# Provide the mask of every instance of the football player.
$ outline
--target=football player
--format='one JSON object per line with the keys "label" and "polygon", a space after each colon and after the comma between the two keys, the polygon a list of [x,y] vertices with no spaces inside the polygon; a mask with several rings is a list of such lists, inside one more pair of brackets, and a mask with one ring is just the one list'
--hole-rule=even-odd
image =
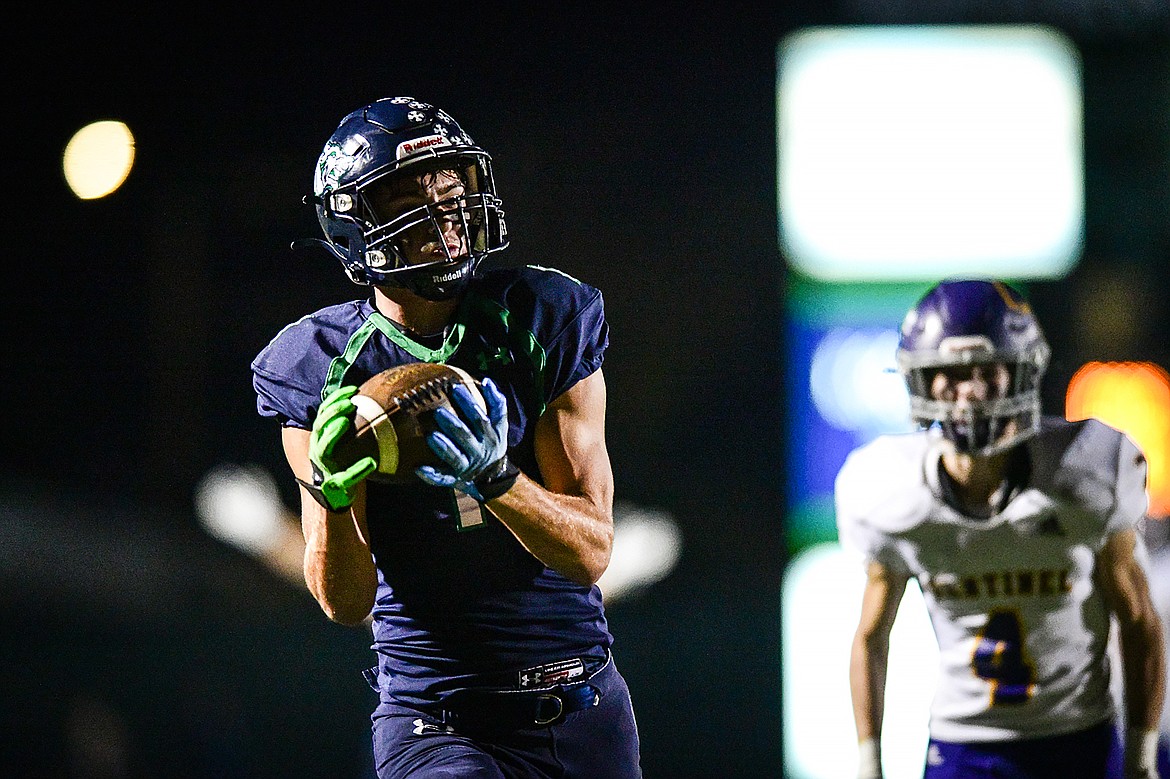
{"label": "football player", "polygon": [[[445,111],[407,96],[378,100],[343,117],[317,162],[312,197],[325,240],[313,239],[339,260],[352,282],[372,287],[371,296],[322,308],[286,326],[252,363],[259,413],[281,423],[284,454],[301,488],[305,581],[328,617],[346,625],[372,618],[376,665],[365,673],[380,698],[371,718],[377,776],[639,777],[639,744],[628,689],[616,667],[597,581],[609,562],[613,536],[613,478],[604,435],[605,386],[601,368],[609,336],[600,291],[563,273],[537,266],[487,269],[480,262],[509,243],[489,157]],[[333,454],[337,442],[354,424],[354,393],[363,380],[394,366],[419,361],[450,363],[481,380],[486,410],[462,387],[453,392],[457,413],[439,412],[429,444],[444,465],[419,468],[417,482],[403,486],[376,481],[372,457],[345,463]]]}
{"label": "football player", "polygon": [[[942,281],[925,294],[904,320],[896,360],[909,388],[912,418],[923,428],[918,433],[882,436],[852,453],[837,476],[835,498],[840,539],[863,555],[867,571],[860,616],[851,652],[850,679],[860,753],[859,778],[881,777],[880,741],[890,629],[910,577],[921,587],[939,645],[941,670],[930,716],[925,778],[1016,777],[1023,779],[1104,778],[1121,714],[1125,722],[1125,776],[1156,778],[1158,727],[1164,692],[1165,649],[1160,623],[1151,599],[1137,524],[1146,513],[1146,459],[1127,436],[1093,419],[1076,422],[1041,415],[1039,389],[1051,350],[1027,301],[1004,282],[974,279]],[[1112,619],[1117,624],[1124,685],[1124,712],[1113,712],[1107,652]]]}

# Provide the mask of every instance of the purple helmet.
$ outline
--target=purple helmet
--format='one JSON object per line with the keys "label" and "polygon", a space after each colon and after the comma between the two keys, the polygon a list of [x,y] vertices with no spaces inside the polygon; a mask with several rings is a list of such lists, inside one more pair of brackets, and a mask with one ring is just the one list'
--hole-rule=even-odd
{"label": "purple helmet", "polygon": [[[999,280],[947,280],[936,285],[907,314],[902,325],[896,361],[909,389],[912,418],[922,426],[939,425],[945,437],[961,452],[985,456],[1002,451],[1037,432],[1041,415],[1039,389],[1051,351],[1035,316],[1023,295]],[[930,383],[939,369],[978,364],[1003,364],[1011,375],[1009,391],[1002,397],[968,403],[961,408],[955,402],[933,398]]]}
{"label": "purple helmet", "polygon": [[[475,143],[445,111],[410,97],[380,99],[344,117],[325,145],[315,168],[312,198],[326,240],[309,239],[332,251],[355,283],[406,287],[424,298],[439,300],[453,297],[464,289],[481,260],[489,253],[505,248],[508,242],[501,201],[496,194],[489,155]],[[411,175],[440,169],[454,169],[464,183],[464,195],[399,214],[379,215],[367,195],[371,185],[398,174]],[[455,213],[471,245],[467,256],[453,257],[449,251],[438,261],[412,265],[406,261],[399,243],[404,232],[428,223],[443,247],[441,222]]]}

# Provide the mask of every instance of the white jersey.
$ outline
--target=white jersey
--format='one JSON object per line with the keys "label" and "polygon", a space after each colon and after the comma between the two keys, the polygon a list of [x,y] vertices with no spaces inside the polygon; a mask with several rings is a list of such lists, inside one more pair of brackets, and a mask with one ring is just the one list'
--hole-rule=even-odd
{"label": "white jersey", "polygon": [[1096,554],[1111,534],[1131,527],[1146,513],[1145,459],[1127,436],[1095,420],[1070,423],[1058,418],[1044,418],[1040,433],[1025,444],[1031,460],[1030,483],[991,519],[968,518],[942,501],[939,477],[942,438],[927,432],[881,437],[850,454],[836,481],[837,524],[842,543],[893,570],[918,579],[939,644],[941,671],[931,710],[930,734],[941,741],[962,742],[1031,738],[1072,732],[1091,727],[1114,715],[1106,653],[1111,617],[1093,578]]}

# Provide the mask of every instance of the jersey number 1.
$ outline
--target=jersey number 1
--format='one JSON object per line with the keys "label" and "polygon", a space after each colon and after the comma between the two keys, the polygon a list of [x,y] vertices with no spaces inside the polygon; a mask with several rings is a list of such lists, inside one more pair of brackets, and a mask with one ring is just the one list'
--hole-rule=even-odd
{"label": "jersey number 1", "polygon": [[1023,654],[1024,630],[1018,615],[1014,611],[992,611],[973,652],[972,665],[975,675],[991,682],[991,705],[1007,705],[1024,703],[1031,697],[1035,676],[1035,669]]}
{"label": "jersey number 1", "polygon": [[479,503],[473,498],[459,491],[453,490],[456,501],[456,510],[458,519],[457,530],[462,531],[479,528],[484,526],[483,510]]}

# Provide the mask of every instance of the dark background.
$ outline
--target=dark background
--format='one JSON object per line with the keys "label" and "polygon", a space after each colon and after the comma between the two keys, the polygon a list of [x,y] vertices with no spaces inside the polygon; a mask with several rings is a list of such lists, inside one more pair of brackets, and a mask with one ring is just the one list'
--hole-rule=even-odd
{"label": "dark background", "polygon": [[[635,698],[647,777],[780,776],[779,597],[784,561],[784,259],[778,251],[775,186],[775,48],[782,36],[807,24],[1041,22],[1072,37],[1085,66],[1086,258],[1068,280],[1031,285],[1032,295],[1056,343],[1046,402],[1059,413],[1063,384],[1083,359],[1151,359],[1166,366],[1167,212],[1170,189],[1170,14],[1161,2],[935,3],[927,13],[908,3],[860,1],[677,8],[667,4],[505,6],[403,3],[246,10],[77,8],[69,13],[26,6],[8,13],[8,180],[3,314],[4,414],[0,451],[0,761],[18,776],[103,776],[84,745],[120,737],[132,756],[120,776],[363,776],[372,694],[357,674],[370,657],[364,632],[329,624],[308,595],[201,532],[192,514],[192,485],[217,462],[258,463],[278,475],[292,505],[276,427],[255,414],[248,362],[284,324],[326,304],[362,295],[325,254],[292,254],[288,243],[318,233],[313,210],[301,205],[319,151],[342,115],[380,96],[411,95],[446,109],[492,156],[513,239],[505,260],[556,266],[604,290],[613,343],[606,359],[610,449],[619,499],[670,511],[683,529],[683,556],[668,580],[608,610],[618,657]],[[123,189],[101,201],[81,202],[70,196],[58,163],[66,141],[82,125],[104,117],[124,120],[137,136],[137,164]],[[1099,322],[1131,316],[1139,329],[1119,336]]]}

